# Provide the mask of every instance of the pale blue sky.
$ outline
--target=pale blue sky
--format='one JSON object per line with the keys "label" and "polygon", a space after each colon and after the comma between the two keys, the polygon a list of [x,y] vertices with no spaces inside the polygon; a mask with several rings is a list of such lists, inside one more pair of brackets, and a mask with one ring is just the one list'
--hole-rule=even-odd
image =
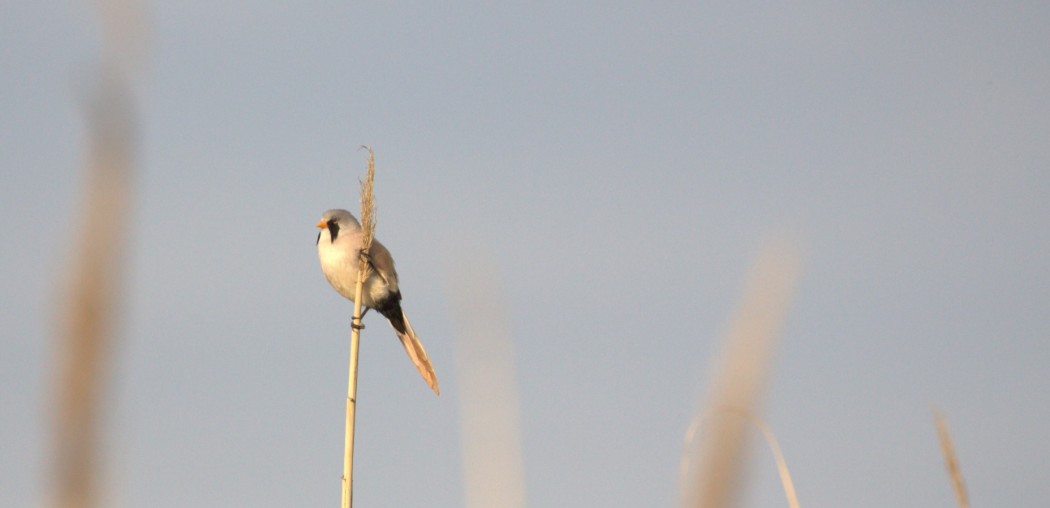
{"label": "pale blue sky", "polygon": [[[520,392],[527,496],[531,507],[676,506],[680,441],[702,394],[750,264],[767,236],[786,229],[804,240],[805,268],[781,341],[767,406],[767,419],[781,441],[804,506],[955,506],[930,417],[931,403],[947,415],[975,506],[1034,506],[1050,497],[1050,237],[1050,6],[1041,1],[988,6],[978,2],[888,3],[614,2],[444,3],[424,2],[188,2],[149,4],[150,50],[140,89],[140,155],[122,344],[113,380],[107,456],[109,490],[117,507],[324,506],[338,502],[349,305],[329,289],[316,262],[314,223],[328,207],[357,208],[357,180],[366,166],[362,143],[377,150],[379,235],[398,260],[406,306],[442,379],[443,396],[436,399],[419,380],[388,328],[372,315],[362,352],[356,501],[363,507],[462,506],[463,500],[453,321],[447,285],[452,267],[490,256],[501,273]],[[0,15],[0,211],[7,239],[0,255],[0,405],[0,506],[32,506],[42,495],[57,278],[67,259],[87,141],[81,111],[99,57],[98,22],[89,3],[14,2]],[[758,455],[745,503],[751,507],[783,504],[768,456]]]}

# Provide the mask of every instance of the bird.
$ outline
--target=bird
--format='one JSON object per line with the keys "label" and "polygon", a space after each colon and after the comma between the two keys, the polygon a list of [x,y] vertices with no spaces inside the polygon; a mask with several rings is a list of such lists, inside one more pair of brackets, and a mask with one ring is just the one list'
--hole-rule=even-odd
{"label": "bird", "polygon": [[[387,248],[374,238],[366,257],[371,268],[363,285],[361,306],[365,307],[362,316],[370,309],[374,309],[387,318],[401,342],[407,354],[425,381],[436,394],[440,395],[436,374],[422,343],[401,306],[402,297],[393,258]],[[363,232],[359,222],[349,211],[342,209],[332,209],[325,212],[316,226],[320,230],[316,239],[321,268],[327,280],[338,293],[349,300],[354,300],[359,271],[360,255]]]}

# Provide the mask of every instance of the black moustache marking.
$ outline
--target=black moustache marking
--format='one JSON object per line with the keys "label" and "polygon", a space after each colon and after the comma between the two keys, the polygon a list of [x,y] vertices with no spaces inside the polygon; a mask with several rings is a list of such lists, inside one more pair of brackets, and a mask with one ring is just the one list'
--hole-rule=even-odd
{"label": "black moustache marking", "polygon": [[331,234],[331,241],[334,243],[338,235],[340,228],[338,224],[333,220],[331,220],[326,223]]}

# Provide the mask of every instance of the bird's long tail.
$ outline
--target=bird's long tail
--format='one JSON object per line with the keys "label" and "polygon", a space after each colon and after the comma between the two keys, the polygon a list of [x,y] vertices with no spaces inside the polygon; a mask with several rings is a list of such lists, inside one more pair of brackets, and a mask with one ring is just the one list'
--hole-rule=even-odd
{"label": "bird's long tail", "polygon": [[[390,319],[391,324],[398,336],[407,354],[425,381],[436,394],[440,395],[437,378],[436,374],[423,345],[411,325],[406,315],[401,311],[399,324],[397,319]],[[401,323],[404,327],[399,327]]]}

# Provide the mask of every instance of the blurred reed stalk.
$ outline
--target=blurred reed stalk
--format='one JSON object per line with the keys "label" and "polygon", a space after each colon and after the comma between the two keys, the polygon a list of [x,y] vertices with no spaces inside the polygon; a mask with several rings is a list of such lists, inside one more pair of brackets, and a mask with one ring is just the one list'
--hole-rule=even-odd
{"label": "blurred reed stalk", "polygon": [[946,420],[943,415],[937,408],[933,409],[935,425],[938,435],[943,456],[945,461],[945,465],[952,483],[959,507],[962,508],[969,508],[970,505],[967,492],[959,463],[949,431]]}
{"label": "blurred reed stalk", "polygon": [[361,330],[363,285],[370,271],[369,261],[367,256],[374,236],[375,227],[373,186],[375,169],[373,149],[366,147],[369,153],[368,169],[365,181],[361,183],[361,212],[362,242],[359,257],[359,272],[355,290],[354,309],[351,331],[348,390],[346,405],[345,433],[344,440],[344,458],[342,482],[342,508],[352,507],[353,459],[358,365],[358,357]]}
{"label": "blurred reed stalk", "polygon": [[64,508],[83,508],[97,506],[98,443],[103,412],[104,391],[115,341],[115,331],[119,310],[132,170],[132,111],[123,87],[109,77],[89,114],[91,144],[83,209],[78,226],[79,236],[69,251],[73,253],[72,272],[62,293],[67,300],[58,353],[55,452],[52,476],[56,506]]}
{"label": "blurred reed stalk", "polygon": [[[761,432],[775,460],[777,469],[789,508],[800,508],[797,495],[791,475],[781,448],[771,428],[761,419],[753,415],[736,411],[726,410],[726,412],[736,415],[749,421]],[[691,451],[694,438],[706,419],[707,414],[699,414],[693,420],[685,436],[682,456],[680,460],[680,480],[682,485],[686,485],[688,481],[688,475],[690,467]]]}
{"label": "blurred reed stalk", "polygon": [[127,232],[130,216],[131,191],[137,134],[132,79],[145,60],[147,27],[142,5],[132,0],[102,0],[97,5],[100,16],[103,51],[97,79],[86,107],[87,136],[89,142],[81,207],[74,222],[75,232],[66,247],[71,254],[69,272],[59,279],[60,308],[55,380],[55,405],[53,409],[53,442],[46,504],[58,508],[91,508],[99,505],[100,454],[107,380],[115,346],[121,300]]}
{"label": "blurred reed stalk", "polygon": [[775,343],[789,306],[800,271],[800,254],[796,244],[783,239],[767,245],[752,268],[741,304],[732,322],[725,348],[717,365],[712,389],[702,413],[705,422],[704,429],[695,445],[689,434],[687,454],[693,459],[683,462],[682,506],[711,508],[731,506],[736,498],[743,474],[747,446],[744,425],[747,420],[733,414],[758,415]]}
{"label": "blurred reed stalk", "polygon": [[458,252],[473,253],[476,257],[456,259],[457,266],[452,267],[447,285],[456,323],[456,354],[461,414],[460,422],[466,508],[525,508],[526,495],[520,424],[520,406],[514,366],[514,351],[498,269],[492,256],[481,246],[458,248]]}

